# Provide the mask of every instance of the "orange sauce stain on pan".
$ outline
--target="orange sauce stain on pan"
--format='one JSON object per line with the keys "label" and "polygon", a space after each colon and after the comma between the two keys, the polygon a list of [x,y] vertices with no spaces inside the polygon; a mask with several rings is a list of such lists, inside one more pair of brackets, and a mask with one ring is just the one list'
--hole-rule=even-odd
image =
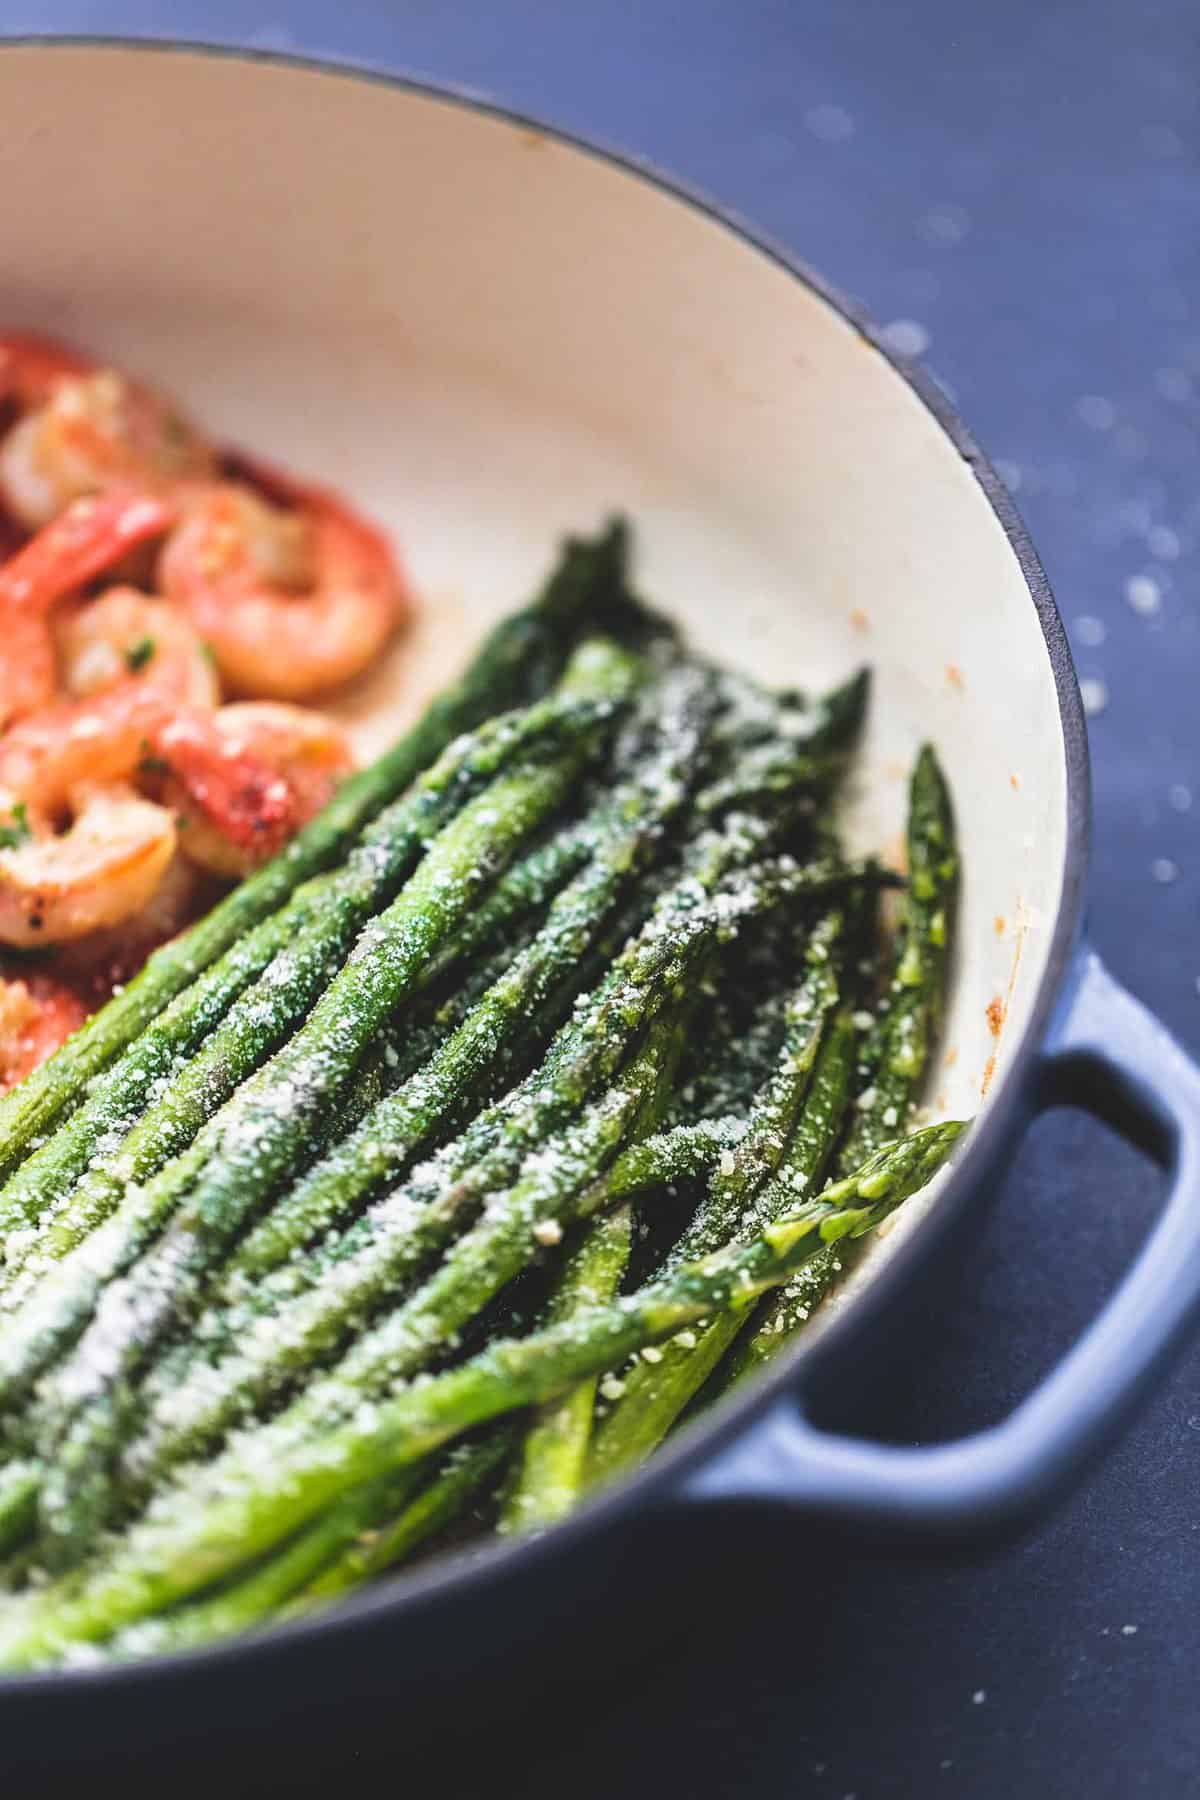
{"label": "orange sauce stain on pan", "polygon": [[[981,1081],[981,1097],[986,1096],[995,1073],[999,1042],[1008,1013],[1015,987],[1027,927],[1020,915],[1023,909],[1018,902],[1018,921],[1014,932],[1015,942],[1014,955],[1005,995],[996,994],[984,1009],[988,1028],[993,1040],[993,1047],[988,1057]],[[996,927],[998,936],[1003,928],[1003,921],[997,917]]]}

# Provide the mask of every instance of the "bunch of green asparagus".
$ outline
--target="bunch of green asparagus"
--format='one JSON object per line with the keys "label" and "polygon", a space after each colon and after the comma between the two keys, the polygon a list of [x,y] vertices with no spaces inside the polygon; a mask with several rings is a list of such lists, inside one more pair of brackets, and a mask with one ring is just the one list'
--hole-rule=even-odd
{"label": "bunch of green asparagus", "polygon": [[[934,754],[923,749],[912,775],[907,883],[875,861],[850,859],[838,841],[838,793],[868,702],[864,672],[822,699],[769,691],[702,662],[630,591],[624,526],[569,544],[540,596],[494,631],[463,676],[385,757],[351,781],[289,849],[175,941],[0,1107],[0,1667],[12,1669],[181,1648],[323,1606],[417,1553],[473,1531],[541,1531],[791,1340],[865,1236],[934,1174],[964,1127],[955,1121],[909,1130],[940,1019],[958,879],[951,806]],[[887,889],[902,888],[895,931],[882,926]]]}

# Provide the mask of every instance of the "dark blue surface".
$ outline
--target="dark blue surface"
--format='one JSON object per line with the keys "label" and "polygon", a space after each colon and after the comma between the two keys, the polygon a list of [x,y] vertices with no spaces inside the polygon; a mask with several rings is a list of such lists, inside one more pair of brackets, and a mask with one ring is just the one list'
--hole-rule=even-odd
{"label": "dark blue surface", "polygon": [[[1045,562],[1098,710],[1091,721],[1098,813],[1091,928],[1113,970],[1200,1050],[1200,758],[1197,753],[1200,325],[1200,15],[1191,0],[1016,0],[1004,9],[949,2],[643,0],[636,9],[513,0],[278,5],[43,2],[5,8],[5,30],[149,31],[344,55],[455,82],[652,158],[775,235],[887,322],[929,334],[929,359],[985,448],[1001,462]],[[1200,1594],[1200,1357],[1194,1352],[1082,1494],[1027,1543],[985,1561],[940,1567],[882,1560],[814,1570],[786,1527],[756,1533],[735,1609],[626,1689],[595,1697],[585,1726],[542,1720],[500,1752],[472,1751],[440,1784],[455,1793],[856,1796],[1078,1796],[1167,1800],[1200,1792],[1200,1710],[1195,1703]],[[896,1438],[934,1440],[1003,1415],[1087,1320],[1134,1250],[1158,1196],[1154,1176],[1116,1141],[1071,1115],[1039,1126],[941,1324],[936,1353],[880,1395],[878,1424]],[[391,1778],[439,1780],[395,1749]]]}

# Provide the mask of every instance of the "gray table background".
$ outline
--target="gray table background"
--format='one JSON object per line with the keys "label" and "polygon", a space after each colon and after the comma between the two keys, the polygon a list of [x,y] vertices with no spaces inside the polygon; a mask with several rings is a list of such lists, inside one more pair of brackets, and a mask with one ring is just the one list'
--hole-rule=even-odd
{"label": "gray table background", "polygon": [[[341,56],[455,83],[654,159],[789,245],[925,354],[1013,488],[1059,597],[1091,702],[1097,807],[1091,931],[1114,970],[1200,1051],[1198,623],[1200,319],[1200,13],[1192,0],[1010,0],[1008,7],[876,0],[644,0],[639,6],[522,0],[243,4],[45,1],[0,12],[3,32],[88,31],[190,37]],[[391,1787],[417,1779],[454,1793],[830,1796],[832,1800],[951,1795],[1170,1799],[1200,1792],[1197,1650],[1200,1637],[1200,1357],[1193,1353],[1084,1491],[1026,1543],[995,1556],[947,1567],[881,1559],[814,1576],[795,1534],[779,1529],[755,1550],[763,1597],[596,1703],[565,1735],[544,1720],[505,1745],[378,1762]],[[896,1437],[937,1439],[999,1417],[1070,1342],[1127,1263],[1158,1198],[1154,1175],[1096,1127],[1059,1115],[1035,1131],[947,1315],[938,1356],[880,1403],[878,1426]]]}

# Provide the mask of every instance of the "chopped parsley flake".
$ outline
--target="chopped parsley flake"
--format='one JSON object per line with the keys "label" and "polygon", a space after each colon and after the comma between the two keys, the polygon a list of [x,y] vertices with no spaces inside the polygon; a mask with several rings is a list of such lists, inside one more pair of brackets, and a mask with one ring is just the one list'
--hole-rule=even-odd
{"label": "chopped parsley flake", "polygon": [[154,638],[147,635],[127,647],[124,654],[126,665],[131,673],[136,673],[145,668],[155,655],[157,646]]}
{"label": "chopped parsley flake", "polygon": [[31,840],[33,834],[28,820],[27,807],[24,802],[17,802],[11,807],[8,821],[0,824],[0,850],[16,849]]}

